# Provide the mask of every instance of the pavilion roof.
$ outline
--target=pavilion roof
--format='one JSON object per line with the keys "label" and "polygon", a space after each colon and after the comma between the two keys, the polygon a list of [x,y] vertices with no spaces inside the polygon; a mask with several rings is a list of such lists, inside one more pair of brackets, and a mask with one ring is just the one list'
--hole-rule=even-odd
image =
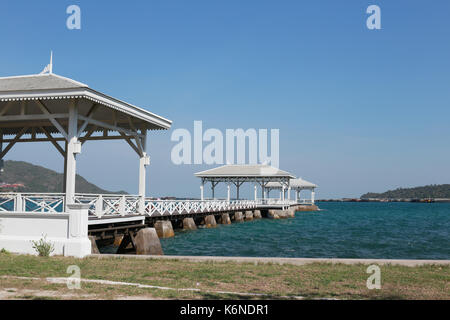
{"label": "pavilion roof", "polygon": [[262,178],[266,177],[275,178],[296,178],[292,174],[286,171],[281,170],[277,168],[267,165],[257,164],[259,165],[226,165],[196,173],[195,172],[195,176],[202,178],[223,178],[227,177],[232,178],[243,177],[255,177]]}
{"label": "pavilion roof", "polygon": [[[318,187],[315,184],[300,178],[296,178],[298,179],[291,179],[289,183],[290,187],[294,189],[312,189]],[[268,188],[274,189],[278,189],[282,188],[282,184],[278,182],[270,182],[265,186]]]}
{"label": "pavilion roof", "polygon": [[[28,124],[32,125],[35,120],[26,120],[16,121],[19,115],[31,116],[36,115],[42,116],[42,103],[48,109],[49,113],[59,115],[63,126],[65,121],[62,114],[66,112],[69,102],[76,100],[78,104],[79,115],[86,117],[94,105],[99,106],[92,117],[93,121],[99,121],[117,124],[126,129],[131,129],[135,126],[149,130],[160,130],[169,129],[172,123],[170,120],[138,107],[89,88],[86,84],[54,74],[46,74],[6,77],[0,78],[0,126],[4,134],[15,134]],[[46,119],[41,119],[42,125],[40,125],[50,132],[58,132],[51,124],[44,123]],[[90,125],[85,127],[86,132],[95,126]]]}

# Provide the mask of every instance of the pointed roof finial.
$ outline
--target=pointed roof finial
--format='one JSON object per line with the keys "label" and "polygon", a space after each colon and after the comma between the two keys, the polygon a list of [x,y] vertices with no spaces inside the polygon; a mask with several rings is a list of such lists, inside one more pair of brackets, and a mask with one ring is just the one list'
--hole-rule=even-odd
{"label": "pointed roof finial", "polygon": [[54,73],[52,72],[53,66],[53,60],[52,62],[53,58],[53,51],[51,51],[50,62],[49,67],[50,65],[49,72],[50,74]]}
{"label": "pointed roof finial", "polygon": [[40,74],[47,74],[45,73],[52,74],[53,72],[53,61],[52,63],[53,57],[53,53],[51,50],[50,62],[43,70]]}

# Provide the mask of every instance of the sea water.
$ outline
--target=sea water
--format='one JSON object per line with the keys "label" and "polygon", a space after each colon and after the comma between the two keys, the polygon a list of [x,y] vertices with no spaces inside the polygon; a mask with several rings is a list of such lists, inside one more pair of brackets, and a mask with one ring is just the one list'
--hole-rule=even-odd
{"label": "sea water", "polygon": [[163,250],[166,255],[244,256],[253,257],[300,257],[323,258],[375,258],[398,259],[450,259],[450,203],[367,203],[321,202],[318,204],[321,210],[316,212],[297,212],[295,218],[277,220],[263,219],[229,225],[220,225],[216,228],[191,231],[175,231],[175,237],[161,240]]}

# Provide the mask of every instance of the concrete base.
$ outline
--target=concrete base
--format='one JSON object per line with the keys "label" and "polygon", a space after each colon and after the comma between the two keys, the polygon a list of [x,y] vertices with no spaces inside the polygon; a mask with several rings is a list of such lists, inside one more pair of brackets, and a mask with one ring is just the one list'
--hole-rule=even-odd
{"label": "concrete base", "polygon": [[208,228],[215,228],[217,225],[214,215],[209,215],[204,218],[205,223],[205,227]]}
{"label": "concrete base", "polygon": [[267,214],[267,218],[272,219],[280,219],[280,216],[278,214],[278,210],[268,210]]}
{"label": "concrete base", "polygon": [[146,228],[140,230],[137,234],[134,239],[135,240],[136,252],[137,255],[163,255],[161,244],[157,233],[155,228]]}
{"label": "concrete base", "polygon": [[223,224],[231,224],[231,220],[229,214],[227,213],[223,214],[222,214],[220,218],[220,223]]}
{"label": "concrete base", "polygon": [[295,217],[295,210],[291,209],[287,210],[287,213],[288,217],[293,218]]}
{"label": "concrete base", "polygon": [[96,238],[94,236],[90,236],[88,237],[91,243],[91,254],[100,254],[96,241]]}
{"label": "concrete base", "polygon": [[253,214],[253,218],[256,219],[261,219],[262,217],[261,211],[259,210],[254,210]]}
{"label": "concrete base", "polygon": [[43,238],[54,246],[54,250],[50,255],[61,255],[82,258],[91,254],[91,242],[88,237],[88,205],[68,205],[69,208],[68,213],[61,213],[55,214],[51,213],[13,212],[5,212],[1,214],[0,221],[0,249],[4,249],[14,253],[38,255],[37,251],[32,246],[32,241],[38,241]]}
{"label": "concrete base", "polygon": [[244,220],[242,212],[238,211],[234,213],[234,222],[243,222]]}
{"label": "concrete base", "polygon": [[277,213],[280,218],[281,219],[285,219],[289,217],[288,214],[288,210],[276,210],[278,211]]}
{"label": "concrete base", "polygon": [[183,230],[196,230],[197,228],[196,224],[195,223],[193,218],[184,218],[183,221]]}
{"label": "concrete base", "polygon": [[159,220],[161,221],[157,221],[154,223],[154,227],[156,230],[157,234],[159,238],[169,238],[174,236],[174,233],[172,225],[170,221],[166,220]]}
{"label": "concrete base", "polygon": [[245,214],[245,221],[252,221],[253,219],[253,212],[251,211],[246,211]]}

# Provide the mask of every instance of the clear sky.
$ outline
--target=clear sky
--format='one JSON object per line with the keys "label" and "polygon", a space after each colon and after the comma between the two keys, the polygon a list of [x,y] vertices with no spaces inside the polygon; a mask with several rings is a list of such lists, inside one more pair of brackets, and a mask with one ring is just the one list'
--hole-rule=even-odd
{"label": "clear sky", "polygon": [[[1,0],[0,5],[0,76],[39,73],[48,62],[50,50],[54,52],[54,73],[86,83],[92,88],[142,107],[173,120],[173,128],[193,129],[193,120],[202,120],[205,128],[231,129],[240,128],[280,128],[280,167],[319,185],[317,198],[342,197],[358,197],[367,191],[378,192],[393,188],[433,184],[450,183],[450,5],[449,1],[378,0],[240,1],[183,0],[145,1],[45,1]],[[90,142],[85,144],[78,162],[78,172],[92,182],[111,190],[123,189],[136,194],[138,186],[138,158],[125,142]],[[208,168],[203,165],[174,166],[170,160],[170,150],[175,145],[168,132],[151,132],[148,145],[152,161],[148,174],[149,195],[199,196],[199,183],[192,173]],[[51,144],[20,144],[8,154],[7,159],[24,160],[62,172],[63,160]],[[66,9],[71,3],[81,7],[81,30],[68,30]],[[381,8],[381,30],[368,30],[366,8],[373,3]]]}

